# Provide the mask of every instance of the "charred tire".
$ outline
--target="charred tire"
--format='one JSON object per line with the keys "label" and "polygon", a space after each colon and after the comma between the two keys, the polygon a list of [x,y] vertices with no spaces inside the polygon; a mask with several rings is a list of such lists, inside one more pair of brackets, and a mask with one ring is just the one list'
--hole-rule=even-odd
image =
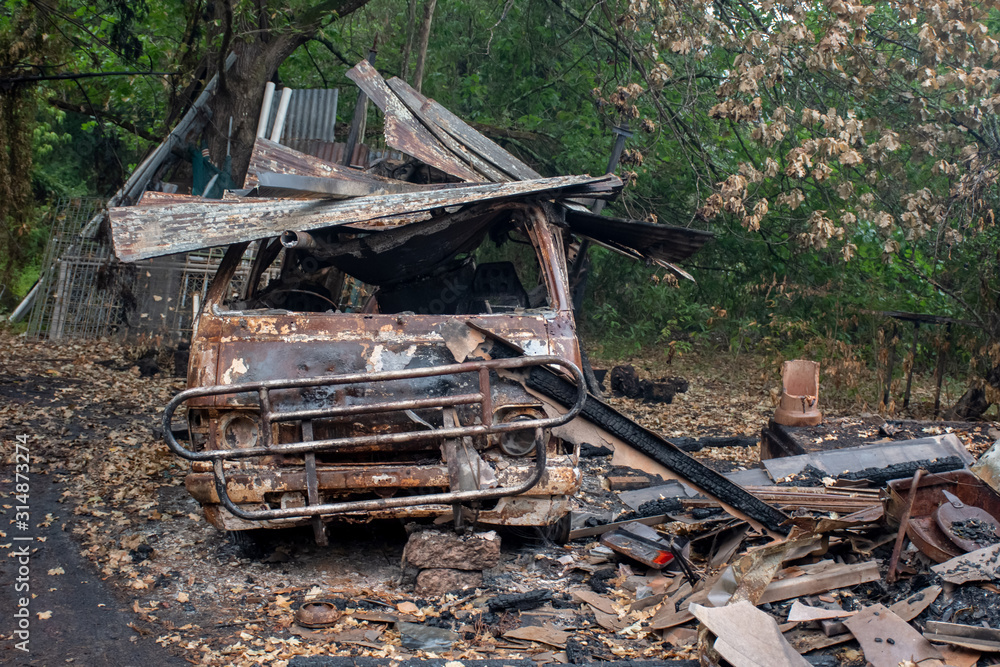
{"label": "charred tire", "polygon": [[565,545],[569,540],[572,521],[572,513],[567,513],[554,524],[540,528],[544,538],[558,545]]}

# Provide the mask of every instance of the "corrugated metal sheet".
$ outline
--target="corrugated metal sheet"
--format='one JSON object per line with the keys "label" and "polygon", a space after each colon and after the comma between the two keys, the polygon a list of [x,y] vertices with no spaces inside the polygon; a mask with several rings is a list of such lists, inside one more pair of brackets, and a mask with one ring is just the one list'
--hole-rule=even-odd
{"label": "corrugated metal sheet", "polygon": [[[290,98],[285,122],[279,143],[293,147],[295,143],[309,141],[328,143],[333,143],[339,95],[339,89],[293,89]],[[277,89],[272,99],[265,136],[270,136],[274,123],[281,96],[281,89]]]}
{"label": "corrugated metal sheet", "polygon": [[316,140],[333,143],[338,101],[338,89],[297,89],[292,92],[287,116],[281,137],[281,142],[289,146],[291,141],[303,140]]}

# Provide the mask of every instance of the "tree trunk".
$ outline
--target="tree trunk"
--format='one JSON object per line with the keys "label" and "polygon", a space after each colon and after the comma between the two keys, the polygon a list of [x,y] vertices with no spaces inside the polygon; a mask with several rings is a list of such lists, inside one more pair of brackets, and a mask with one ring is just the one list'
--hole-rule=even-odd
{"label": "tree trunk", "polygon": [[240,184],[246,172],[256,135],[258,117],[263,98],[265,85],[272,77],[288,54],[276,51],[269,43],[235,41],[232,50],[236,55],[236,60],[226,74],[225,85],[220,86],[211,104],[212,116],[205,133],[212,162],[220,167],[225,161],[229,118],[233,117],[233,131],[231,144],[232,176],[235,183]]}
{"label": "tree trunk", "polygon": [[[212,116],[204,132],[212,162],[219,166],[225,161],[229,118],[233,117],[233,131],[231,144],[232,174],[233,181],[240,184],[245,176],[256,135],[258,117],[263,98],[265,84],[273,78],[279,66],[299,47],[312,39],[331,16],[344,17],[365,5],[370,0],[323,0],[316,3],[301,13],[295,25],[282,33],[271,32],[270,20],[264,9],[259,16],[226,16],[226,3],[215,3],[221,33],[234,29],[226,21],[234,22],[237,33],[256,33],[256,39],[231,39],[228,50],[237,55],[234,64],[221,78],[219,88],[211,104]],[[227,53],[213,54],[207,78],[219,70],[219,63],[225,60]]]}
{"label": "tree trunk", "polygon": [[1000,391],[1000,364],[987,372],[984,381],[979,381],[968,389],[953,407],[945,412],[943,416],[945,420],[966,421],[978,420],[988,410],[992,403],[987,397],[987,385]]}
{"label": "tree trunk", "polygon": [[421,91],[424,73],[431,26],[436,0],[425,0],[424,15],[420,27],[418,35],[418,50],[414,76],[413,86],[417,91]]}
{"label": "tree trunk", "polygon": [[402,56],[402,62],[400,72],[400,78],[405,81],[409,81],[408,75],[409,71],[409,63],[411,55],[416,27],[416,0],[408,0],[407,27],[407,37]]}

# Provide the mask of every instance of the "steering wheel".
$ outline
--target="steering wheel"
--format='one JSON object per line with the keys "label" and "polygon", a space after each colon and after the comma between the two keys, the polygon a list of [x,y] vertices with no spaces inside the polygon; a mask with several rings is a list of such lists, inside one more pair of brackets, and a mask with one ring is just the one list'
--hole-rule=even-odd
{"label": "steering wheel", "polygon": [[338,307],[337,304],[327,297],[314,291],[294,288],[280,288],[270,292],[267,294],[260,297],[259,300],[270,307],[274,308],[275,306],[268,304],[267,301],[271,297],[277,294],[286,293],[300,293],[314,296],[330,304],[335,311]]}

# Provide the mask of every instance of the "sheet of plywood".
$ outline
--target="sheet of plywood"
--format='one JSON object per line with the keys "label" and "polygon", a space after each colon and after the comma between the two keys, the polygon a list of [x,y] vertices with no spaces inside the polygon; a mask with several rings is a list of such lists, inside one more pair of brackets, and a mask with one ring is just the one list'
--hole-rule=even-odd
{"label": "sheet of plywood", "polygon": [[720,608],[709,608],[694,603],[689,609],[717,638],[713,646],[721,656],[735,667],[805,667],[810,664],[797,653],[782,635],[774,619],[747,601],[742,601]]}
{"label": "sheet of plywood", "polygon": [[924,660],[943,658],[942,654],[916,630],[905,621],[882,605],[878,604],[867,607],[848,619],[844,623],[861,645],[866,660],[874,667],[897,667],[901,662],[910,661],[918,663]]}
{"label": "sheet of plywood", "polygon": [[840,618],[844,618],[852,615],[856,612],[851,611],[847,611],[841,608],[829,608],[815,607],[806,605],[797,599],[792,605],[787,620],[790,622],[804,622]]}

